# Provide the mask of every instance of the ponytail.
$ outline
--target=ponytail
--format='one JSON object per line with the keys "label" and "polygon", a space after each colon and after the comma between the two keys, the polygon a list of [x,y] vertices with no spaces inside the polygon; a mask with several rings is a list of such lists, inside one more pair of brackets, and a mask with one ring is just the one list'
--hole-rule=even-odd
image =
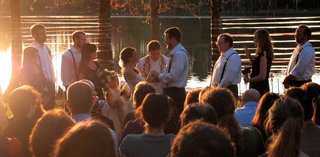
{"label": "ponytail", "polygon": [[273,141],[268,148],[269,150],[268,156],[271,157],[283,157],[287,156],[294,157],[298,157],[300,150],[300,141],[303,119],[301,118],[296,118],[290,117],[285,121],[284,121],[282,125],[278,131],[273,136]]}

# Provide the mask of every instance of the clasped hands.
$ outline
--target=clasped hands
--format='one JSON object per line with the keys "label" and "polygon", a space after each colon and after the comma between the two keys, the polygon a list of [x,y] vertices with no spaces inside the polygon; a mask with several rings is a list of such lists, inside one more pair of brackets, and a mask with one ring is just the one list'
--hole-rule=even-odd
{"label": "clasped hands", "polygon": [[155,71],[152,70],[152,72],[151,70],[146,78],[146,81],[149,82],[159,82],[160,81],[159,78],[159,73]]}

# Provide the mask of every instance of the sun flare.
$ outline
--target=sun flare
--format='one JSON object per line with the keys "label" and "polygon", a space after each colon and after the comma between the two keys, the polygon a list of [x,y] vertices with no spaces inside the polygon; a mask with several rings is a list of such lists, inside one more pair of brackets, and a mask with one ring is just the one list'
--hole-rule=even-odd
{"label": "sun flare", "polygon": [[3,94],[6,90],[10,82],[12,69],[11,62],[11,48],[8,48],[6,51],[0,50],[0,75],[1,73],[0,80],[0,92],[3,92],[1,94]]}

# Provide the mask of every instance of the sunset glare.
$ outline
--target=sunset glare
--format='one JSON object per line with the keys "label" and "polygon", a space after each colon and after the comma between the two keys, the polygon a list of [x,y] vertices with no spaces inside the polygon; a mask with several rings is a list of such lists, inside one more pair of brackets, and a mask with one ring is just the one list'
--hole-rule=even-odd
{"label": "sunset glare", "polygon": [[11,65],[11,48],[9,48],[5,51],[0,51],[0,71],[1,75],[0,80],[0,85],[2,93],[0,94],[3,94],[6,90],[9,84],[11,77],[12,68]]}

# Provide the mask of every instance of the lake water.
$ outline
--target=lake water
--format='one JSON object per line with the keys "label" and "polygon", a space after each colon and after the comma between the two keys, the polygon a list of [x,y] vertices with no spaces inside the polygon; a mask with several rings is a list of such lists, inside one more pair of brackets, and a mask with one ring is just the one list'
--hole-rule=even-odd
{"label": "lake water", "polygon": [[[272,36],[275,49],[275,57],[271,72],[274,77],[270,78],[271,91],[278,93],[283,93],[283,87],[281,83],[283,78],[283,74],[292,52],[296,45],[293,36],[297,25],[302,24],[307,24],[312,29],[313,33],[311,40],[316,50],[317,60],[318,61],[320,46],[320,16],[313,16],[311,17],[277,17],[273,18],[261,17],[222,17],[222,27],[221,32],[226,33],[231,33],[234,38],[234,47],[239,53],[242,59],[243,65],[247,64],[244,54],[241,50],[245,47],[247,47],[254,52],[253,34],[256,29],[264,28],[268,30]],[[210,81],[211,70],[210,33],[210,17],[198,17],[186,16],[180,17],[167,16],[165,17],[160,17],[161,25],[160,34],[167,28],[173,26],[178,26],[182,32],[182,42],[188,51],[191,61],[189,79],[187,88],[195,88],[208,86]],[[86,31],[90,42],[97,43],[98,39],[98,18],[94,16],[22,16],[22,31],[23,47],[29,45],[32,41],[29,31],[29,27],[35,23],[43,23],[47,28],[48,39],[46,43],[52,51],[58,85],[61,85],[60,76],[60,69],[61,55],[72,43],[71,34],[76,30],[81,30]],[[147,24],[145,16],[116,16],[112,18],[112,42],[114,62],[118,63],[118,54],[123,47],[130,46],[136,47],[143,57],[146,53],[146,45],[150,39],[151,35],[150,26]],[[10,66],[11,49],[10,44],[11,42],[9,17],[0,17],[0,73],[5,75],[0,80],[3,92],[7,85],[11,71]],[[247,89],[247,85],[241,82],[240,87],[240,93]],[[320,77],[318,74],[312,79],[320,84]],[[319,64],[317,63],[317,73],[319,70]],[[118,73],[120,68],[116,66]]]}

